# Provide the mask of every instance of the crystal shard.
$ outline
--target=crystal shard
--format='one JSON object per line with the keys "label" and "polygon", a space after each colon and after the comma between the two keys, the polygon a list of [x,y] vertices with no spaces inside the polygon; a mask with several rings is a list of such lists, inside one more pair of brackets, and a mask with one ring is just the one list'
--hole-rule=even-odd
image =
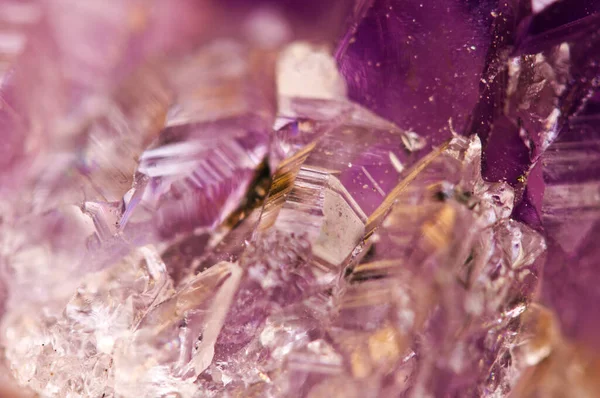
{"label": "crystal shard", "polygon": [[[307,145],[315,145],[307,157],[306,164],[325,169],[336,176],[354,198],[366,214],[370,214],[383,200],[385,196],[395,185],[403,169],[417,158],[418,151],[424,146],[423,139],[414,133],[402,130],[361,107],[349,102],[307,100],[299,98],[288,99],[284,112],[278,117],[302,124],[299,130],[288,125],[284,126],[285,131],[279,132],[277,146],[294,152],[304,140]],[[328,108],[328,113],[318,111],[319,106]]]}
{"label": "crystal shard", "polygon": [[[453,126],[459,131],[463,130],[478,99],[481,74],[492,36],[489,28],[493,19],[496,2],[472,2],[467,4],[452,0],[435,2],[384,0],[357,1],[351,27],[340,41],[336,53],[343,75],[348,83],[350,98],[406,129],[413,129],[431,138],[430,143],[439,144],[450,137]],[[444,37],[444,41],[438,41],[436,37]]]}
{"label": "crystal shard", "polygon": [[[309,167],[301,166],[295,176],[275,176],[275,183],[269,196],[259,226],[259,231],[273,228],[284,233],[294,236],[300,223],[301,228],[306,237],[312,244],[312,251],[314,256],[325,264],[329,264],[334,267],[340,266],[357,244],[364,232],[365,215],[336,177],[324,170]],[[279,179],[288,179],[288,186],[280,187],[276,185]],[[287,165],[283,165],[281,172],[286,173]],[[289,179],[293,179],[293,183],[289,184]]]}
{"label": "crystal shard", "polygon": [[[299,226],[311,246],[316,268],[332,268],[331,278],[358,244],[364,232],[367,215],[373,211],[397,181],[402,170],[394,167],[394,162],[410,162],[413,158],[414,142],[422,141],[419,137],[404,131],[355,104],[342,99],[326,100],[319,97],[342,97],[343,89],[329,88],[328,93],[308,89],[302,92],[284,85],[279,97],[280,111],[278,119],[287,122],[275,135],[275,153],[288,156],[275,173],[270,193],[267,197],[258,230],[274,229],[293,236]],[[299,48],[293,47],[283,54],[280,65],[290,62],[304,62],[311,65],[315,58],[322,60],[318,64],[325,72],[332,73],[322,54],[304,49],[300,56],[294,53]],[[281,66],[279,72],[279,79],[283,82],[290,78],[288,68]],[[299,130],[289,125],[303,125]],[[291,93],[298,96],[287,97]],[[304,67],[310,71],[311,66]]]}
{"label": "crystal shard", "polygon": [[96,114],[83,129],[81,140],[84,142],[77,165],[81,173],[90,180],[99,197],[111,201],[119,201],[131,186],[138,159],[144,150],[154,139],[163,125],[171,99],[171,92],[159,72],[149,67],[137,71],[119,87],[113,97],[105,104],[97,104]]}
{"label": "crystal shard", "polygon": [[254,170],[261,164],[267,152],[272,109],[271,97],[268,86],[254,86],[268,75],[269,66],[268,57],[263,58],[266,62],[262,64],[253,64],[253,57],[258,57],[252,50],[233,42],[217,42],[170,70],[169,77],[177,98],[167,115],[166,126],[154,144],[141,155],[136,175],[136,183],[120,224],[124,226],[139,208],[139,214],[149,210],[160,233],[168,236],[180,231],[188,231],[198,227],[209,227],[218,225],[232,212],[246,192],[255,174]]}
{"label": "crystal shard", "polygon": [[[176,393],[179,388],[190,391],[192,382],[211,364],[214,354],[214,346],[243,271],[236,264],[223,262],[215,265],[176,291],[173,296],[150,309],[140,320],[130,339],[123,341],[116,358],[117,376],[115,380],[115,390],[117,394],[128,396],[136,394],[147,397]],[[139,390],[141,385],[145,386],[143,390]]]}
{"label": "crystal shard", "polygon": [[[518,299],[534,280],[528,267],[532,265],[543,249],[543,240],[526,226],[511,223],[507,218],[510,213],[487,210],[507,205],[496,199],[488,202],[484,193],[494,187],[470,176],[473,162],[478,163],[480,147],[476,138],[470,143],[457,137],[437,157],[422,165],[423,169],[399,194],[388,215],[367,242],[371,246],[362,261],[351,268],[339,296],[340,314],[335,323],[347,331],[359,330],[374,342],[369,346],[348,353],[355,356],[352,374],[376,380],[384,388],[406,390],[414,394],[481,394],[486,390],[473,390],[471,386],[485,383],[489,368],[485,364],[507,355],[501,344],[492,347],[489,335],[504,338],[505,328],[511,327],[509,321],[521,312],[503,306]],[[398,372],[406,368],[407,380],[387,381],[381,376],[392,369]],[[389,340],[383,340],[381,349],[376,349],[379,336],[390,336],[394,349],[387,346]],[[495,321],[496,314],[511,310],[515,315]],[[463,383],[451,384],[442,381],[449,375]],[[412,352],[416,354],[417,362],[402,360]],[[532,257],[521,258],[521,245]],[[461,344],[456,345],[454,339],[457,334],[461,336]],[[492,383],[484,388],[506,388]],[[486,348],[482,350],[477,344],[483,344]]]}

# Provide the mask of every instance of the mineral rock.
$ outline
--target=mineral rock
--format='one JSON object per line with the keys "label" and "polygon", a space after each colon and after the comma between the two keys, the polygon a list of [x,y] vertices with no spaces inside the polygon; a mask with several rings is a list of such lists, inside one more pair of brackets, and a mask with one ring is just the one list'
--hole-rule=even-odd
{"label": "mineral rock", "polygon": [[424,2],[388,0],[320,1],[110,0],[100,3],[67,0],[0,1],[0,396],[151,398],[260,397],[598,397],[600,306],[597,237],[600,232],[600,144],[597,121],[600,110],[600,5],[595,0],[457,1]]}

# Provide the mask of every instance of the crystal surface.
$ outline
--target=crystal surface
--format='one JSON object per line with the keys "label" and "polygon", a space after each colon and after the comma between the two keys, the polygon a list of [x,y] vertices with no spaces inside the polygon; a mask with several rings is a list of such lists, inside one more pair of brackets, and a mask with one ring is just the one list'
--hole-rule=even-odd
{"label": "crystal surface", "polygon": [[600,305],[597,238],[600,233],[600,90],[600,2],[593,0],[441,1],[357,0],[308,1],[236,0],[109,0],[99,3],[70,0],[0,0],[0,397],[204,398],[209,397],[598,397]]}
{"label": "crystal surface", "polygon": [[245,194],[258,166],[263,162],[267,153],[274,108],[274,96],[268,79],[272,62],[267,54],[263,57],[240,44],[233,42],[216,42],[173,67],[168,66],[171,85],[174,89],[176,98],[166,117],[165,126],[155,141],[139,158],[135,184],[129,196],[119,227],[123,229],[131,217],[136,217],[136,213],[150,212],[155,225],[161,235],[168,236],[202,227],[217,226],[234,210]]}

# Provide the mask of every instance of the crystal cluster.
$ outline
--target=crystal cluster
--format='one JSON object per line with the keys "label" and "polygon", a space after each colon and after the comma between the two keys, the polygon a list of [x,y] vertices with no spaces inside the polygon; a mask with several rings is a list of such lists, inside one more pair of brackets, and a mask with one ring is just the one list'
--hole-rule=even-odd
{"label": "crystal cluster", "polygon": [[310,1],[182,0],[25,0],[0,0],[0,397],[202,398],[207,397],[597,397],[600,393],[599,293],[600,175],[600,4],[592,0],[439,1],[355,0]]}

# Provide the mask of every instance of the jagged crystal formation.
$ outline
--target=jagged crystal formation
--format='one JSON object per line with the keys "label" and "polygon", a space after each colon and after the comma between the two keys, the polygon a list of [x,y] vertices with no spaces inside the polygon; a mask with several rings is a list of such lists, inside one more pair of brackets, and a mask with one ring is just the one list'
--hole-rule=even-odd
{"label": "jagged crystal formation", "polygon": [[597,397],[600,347],[596,334],[600,325],[596,237],[600,231],[599,145],[600,5],[592,0],[456,1],[427,2],[387,0],[279,2],[264,1],[110,0],[96,4],[72,0],[0,0],[0,396],[83,397],[510,397]]}
{"label": "jagged crystal formation", "polygon": [[274,108],[272,89],[266,84],[271,66],[267,55],[255,63],[251,58],[261,56],[237,42],[217,41],[178,64],[166,66],[176,98],[169,111],[162,131],[154,143],[140,155],[134,186],[126,197],[125,210],[118,226],[123,230],[127,223],[145,208],[152,215],[157,229],[162,236],[170,236],[202,227],[210,227],[222,223],[227,215],[238,206],[259,166],[264,160],[267,153]]}

